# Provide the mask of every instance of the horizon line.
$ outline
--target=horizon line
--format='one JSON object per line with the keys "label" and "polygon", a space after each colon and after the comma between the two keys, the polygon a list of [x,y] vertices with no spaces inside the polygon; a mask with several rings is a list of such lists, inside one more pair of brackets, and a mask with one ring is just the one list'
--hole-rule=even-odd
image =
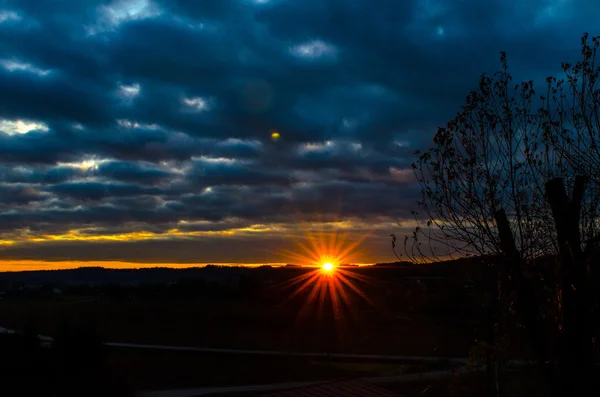
{"label": "horizon line", "polygon": [[[319,265],[298,264],[282,262],[249,263],[241,262],[187,262],[183,263],[171,262],[142,262],[95,260],[80,261],[70,260],[39,260],[17,259],[13,260],[9,259],[4,260],[0,259],[0,272],[48,271],[59,270],[70,270],[84,268],[100,268],[112,270],[127,270],[161,268],[181,269],[202,268],[209,266],[257,268],[263,266],[280,267],[284,267],[288,265],[304,267],[319,267]],[[339,265],[342,266],[348,265],[357,266],[371,266],[377,263],[350,263]]]}

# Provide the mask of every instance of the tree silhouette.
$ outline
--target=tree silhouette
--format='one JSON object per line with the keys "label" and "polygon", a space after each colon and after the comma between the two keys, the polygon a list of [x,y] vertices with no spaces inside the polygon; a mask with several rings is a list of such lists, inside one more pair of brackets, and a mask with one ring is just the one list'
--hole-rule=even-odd
{"label": "tree silhouette", "polygon": [[108,367],[105,347],[93,328],[89,326],[85,327],[64,323],[56,334],[54,343],[50,346],[42,345],[37,333],[31,325],[27,324],[21,333],[0,334],[0,395],[9,397],[16,396],[59,397],[82,397],[109,396],[126,397],[134,395],[124,381]]}
{"label": "tree silhouette", "polygon": [[590,44],[588,33],[582,37],[582,59],[574,64],[565,62],[561,64],[565,78],[559,79],[552,77],[547,77],[548,91],[544,99],[544,106],[539,110],[545,120],[544,126],[546,135],[552,142],[557,150],[579,174],[588,177],[591,184],[590,189],[597,189],[600,184],[600,119],[599,115],[600,91],[600,66],[596,64],[597,50],[600,45],[600,37],[593,37]]}
{"label": "tree silhouette", "polygon": [[70,324],[63,320],[58,329],[52,347],[52,354],[54,365],[55,390],[58,396],[69,397],[81,396],[98,397],[107,395],[119,397],[132,395],[125,383],[109,370],[107,363],[108,351],[101,338],[92,324]]}
{"label": "tree silhouette", "polygon": [[[547,79],[546,95],[537,96],[533,80],[513,85],[505,53],[501,55],[502,70],[490,77],[483,74],[476,90],[472,91],[458,115],[435,134],[433,147],[423,153],[417,152],[418,159],[412,166],[422,187],[421,214],[415,213],[417,219],[426,216],[426,226],[418,227],[404,242],[405,251],[414,260],[438,260],[456,256],[477,256],[487,265],[492,265],[494,278],[499,284],[491,287],[490,323],[506,325],[508,308],[516,307],[519,320],[527,331],[529,346],[535,353],[555,395],[590,395],[594,390],[594,344],[598,339],[598,271],[589,259],[597,236],[598,225],[600,160],[598,149],[600,91],[598,85],[599,70],[594,64],[598,39],[594,38],[590,47],[587,34],[582,39],[583,60],[574,65],[563,64],[567,82],[551,77]],[[498,330],[490,330],[489,342],[494,343]]]}
{"label": "tree silhouette", "polygon": [[0,334],[0,395],[9,397],[14,396],[31,396],[48,397],[52,396],[52,379],[50,371],[50,361],[46,350],[33,332],[28,331],[21,334]]}

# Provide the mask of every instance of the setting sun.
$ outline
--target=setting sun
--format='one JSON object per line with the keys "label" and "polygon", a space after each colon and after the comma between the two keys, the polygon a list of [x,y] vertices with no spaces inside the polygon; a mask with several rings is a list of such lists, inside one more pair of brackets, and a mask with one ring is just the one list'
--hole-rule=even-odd
{"label": "setting sun", "polygon": [[334,265],[332,263],[328,262],[327,262],[322,265],[322,269],[327,272],[330,272],[334,269]]}

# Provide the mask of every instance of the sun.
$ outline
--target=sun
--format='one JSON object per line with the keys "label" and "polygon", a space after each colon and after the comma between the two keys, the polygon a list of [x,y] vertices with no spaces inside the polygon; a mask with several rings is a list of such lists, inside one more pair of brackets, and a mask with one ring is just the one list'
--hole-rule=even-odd
{"label": "sun", "polygon": [[324,262],[322,266],[323,271],[328,272],[332,272],[334,268],[334,265],[330,262]]}

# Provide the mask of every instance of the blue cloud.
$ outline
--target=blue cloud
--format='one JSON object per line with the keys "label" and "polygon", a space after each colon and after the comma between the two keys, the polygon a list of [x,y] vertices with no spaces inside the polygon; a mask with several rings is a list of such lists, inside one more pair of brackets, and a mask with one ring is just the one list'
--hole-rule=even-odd
{"label": "blue cloud", "polygon": [[[441,0],[432,1],[358,0],[327,2],[320,0],[221,1],[147,0],[46,2],[29,0],[0,1],[0,227],[6,238],[29,232],[58,233],[85,225],[103,233],[150,230],[162,233],[189,220],[188,229],[209,231],[269,222],[280,224],[293,221],[289,212],[317,212],[371,222],[409,219],[419,192],[409,172],[414,150],[429,147],[434,131],[457,112],[481,73],[496,71],[500,51],[507,51],[515,79],[539,79],[560,72],[560,62],[575,60],[579,54],[579,36],[585,31],[594,32],[600,11],[595,1]],[[270,137],[275,130],[281,135],[275,142]]]}

